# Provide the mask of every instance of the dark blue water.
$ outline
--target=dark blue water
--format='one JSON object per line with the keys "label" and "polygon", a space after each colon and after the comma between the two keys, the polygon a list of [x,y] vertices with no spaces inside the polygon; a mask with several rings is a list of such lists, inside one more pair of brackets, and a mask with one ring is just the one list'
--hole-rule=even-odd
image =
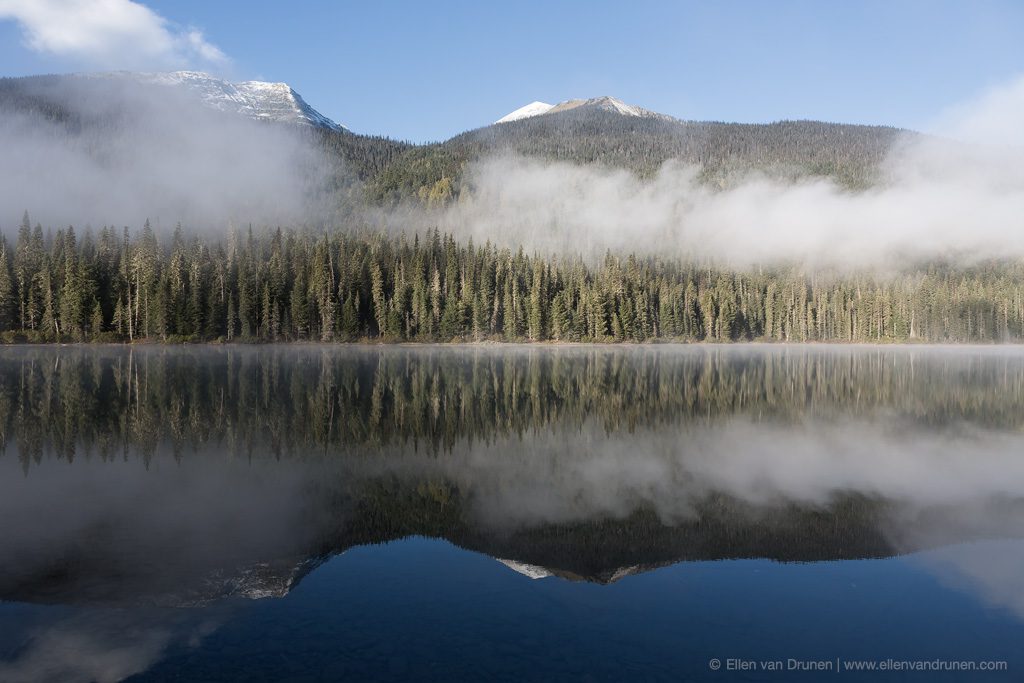
{"label": "dark blue water", "polygon": [[[0,466],[0,681],[667,680],[796,680],[1005,681],[1024,676],[1024,537],[1019,419],[1024,358],[1018,351],[806,349],[706,350],[488,351],[457,360],[445,351],[321,351],[150,352],[127,359],[121,350],[81,351],[56,359],[39,350],[0,353],[0,419],[8,442]],[[324,400],[274,404],[284,389]],[[645,388],[628,406],[617,401],[639,383]],[[903,667],[903,671],[855,671],[855,666]]]}
{"label": "dark blue water", "polygon": [[[295,680],[621,680],[641,678],[659,680],[821,680],[822,672],[711,672],[710,659],[779,660],[929,660],[1007,661],[1009,671],[978,673],[893,673],[882,677],[889,680],[1015,680],[1024,660],[1019,647],[1024,631],[1020,616],[1007,606],[987,601],[968,586],[948,586],[929,569],[930,554],[898,559],[787,564],[758,559],[683,563],[627,577],[605,586],[553,578],[529,579],[484,556],[435,540],[413,538],[381,545],[356,548],[325,563],[285,597],[233,602],[192,613],[178,609],[133,611],[7,604],[0,612],[4,654],[15,661],[2,669],[5,680],[45,680],[56,658],[69,680],[115,680],[124,675],[136,681]],[[843,672],[843,680],[875,680],[880,676]],[[970,554],[977,549],[958,547],[948,552]]]}

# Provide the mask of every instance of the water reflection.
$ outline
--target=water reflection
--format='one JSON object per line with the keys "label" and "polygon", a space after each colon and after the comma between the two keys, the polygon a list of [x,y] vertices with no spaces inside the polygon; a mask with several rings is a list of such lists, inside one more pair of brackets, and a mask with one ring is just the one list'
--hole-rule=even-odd
{"label": "water reflection", "polygon": [[[918,554],[913,561],[951,587],[1024,616],[1017,577],[1024,575],[1024,490],[1024,352],[1017,348],[675,347],[450,347],[31,348],[0,349],[0,600],[56,605],[92,605],[102,617],[112,608],[132,607],[103,627],[56,619],[34,629],[15,657],[0,658],[0,680],[60,679],[61,658],[41,653],[72,651],[88,662],[79,680],[120,680],[174,649],[199,643],[226,616],[211,612],[247,599],[285,596],[328,558],[355,547],[415,536],[435,537],[488,556],[528,578],[606,583],[683,561],[754,557],[803,562]],[[203,607],[166,622],[164,607]],[[118,640],[118,630],[134,631],[139,642]],[[150,619],[154,620],[131,628],[117,618]]]}
{"label": "water reflection", "polygon": [[963,428],[1020,430],[1024,423],[1024,355],[1015,347],[961,348],[739,347],[598,347],[552,348],[500,347],[321,347],[187,348],[6,348],[0,356],[0,419],[4,442],[13,439],[26,470],[45,453],[72,461],[80,451],[108,458],[128,452],[146,459],[162,447],[179,458],[209,443],[234,455],[305,456],[392,444],[420,446],[431,452],[446,451],[456,444],[592,422],[607,432],[628,432],[636,428],[704,424],[738,418],[790,426],[804,421],[888,415],[919,427],[955,431]]}
{"label": "water reflection", "polygon": [[16,656],[6,661],[0,658],[0,679],[6,683],[38,683],[42,681],[60,681],[64,683],[115,683],[147,670],[164,656],[168,649],[175,646],[198,647],[204,638],[216,629],[217,623],[212,615],[183,612],[132,612],[105,610],[66,615],[53,620],[20,625],[29,634]]}

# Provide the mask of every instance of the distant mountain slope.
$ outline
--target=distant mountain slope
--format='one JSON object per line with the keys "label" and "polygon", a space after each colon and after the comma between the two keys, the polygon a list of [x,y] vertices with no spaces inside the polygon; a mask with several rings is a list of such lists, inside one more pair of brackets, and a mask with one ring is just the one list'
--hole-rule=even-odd
{"label": "distant mountain slope", "polygon": [[579,107],[496,126],[489,126],[459,135],[445,143],[450,148],[467,150],[468,154],[498,150],[581,163],[600,163],[628,168],[647,175],[670,159],[703,166],[712,177],[717,173],[741,170],[781,171],[788,174],[831,176],[848,185],[866,185],[873,181],[872,173],[902,132],[896,128],[840,124],[812,121],[787,121],[765,124],[680,121],[659,115],[651,116],[625,115],[602,108]]}
{"label": "distant mountain slope", "polygon": [[410,148],[369,186],[374,199],[388,201],[410,196],[436,196],[439,186],[455,195],[462,190],[463,170],[468,163],[495,154],[515,154],[580,164],[596,164],[632,170],[642,176],[651,176],[669,159],[699,167],[702,181],[724,187],[752,171],[789,179],[812,176],[829,177],[846,188],[863,189],[877,183],[879,167],[895,143],[908,132],[891,127],[852,125],[812,121],[786,121],[767,124],[750,124],[683,121],[624,103],[614,98],[597,98],[589,100],[573,100],[545,109],[535,102],[506,116],[498,123],[466,132],[441,143]]}

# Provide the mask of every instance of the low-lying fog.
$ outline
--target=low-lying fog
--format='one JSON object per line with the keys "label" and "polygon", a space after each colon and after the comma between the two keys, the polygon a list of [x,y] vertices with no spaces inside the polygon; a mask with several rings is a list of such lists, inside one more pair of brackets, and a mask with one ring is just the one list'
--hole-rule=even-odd
{"label": "low-lying fog", "polygon": [[147,217],[169,230],[180,220],[190,230],[217,237],[225,235],[229,224],[414,232],[437,226],[460,237],[546,252],[602,256],[606,250],[706,257],[740,266],[783,260],[825,265],[884,266],[937,257],[966,259],[1024,257],[1024,161],[1020,137],[1005,123],[1024,115],[1024,79],[1017,80],[943,114],[932,135],[908,135],[882,167],[880,184],[866,191],[847,191],[825,178],[786,183],[753,173],[720,191],[697,182],[699,169],[670,161],[649,181],[627,171],[503,155],[472,162],[465,170],[463,199],[444,210],[428,210],[413,202],[397,208],[355,207],[347,200],[360,194],[359,188],[344,190],[345,201],[324,194],[342,171],[310,137],[283,126],[258,125],[241,117],[212,112],[172,88],[119,89],[113,79],[98,91],[85,80],[67,96],[87,120],[114,120],[124,127],[116,136],[68,136],[44,117],[4,116],[0,121],[0,175],[0,224],[9,235],[26,209],[45,226],[140,226]]}

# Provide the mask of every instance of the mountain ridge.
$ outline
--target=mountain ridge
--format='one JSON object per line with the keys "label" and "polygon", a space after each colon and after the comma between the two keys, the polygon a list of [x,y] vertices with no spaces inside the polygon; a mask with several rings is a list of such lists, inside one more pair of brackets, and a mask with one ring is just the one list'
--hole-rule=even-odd
{"label": "mountain ridge", "polygon": [[[172,86],[193,94],[210,109],[243,115],[248,119],[283,124],[300,124],[342,171],[334,186],[349,186],[352,179],[363,185],[359,192],[371,202],[388,204],[411,200],[433,205],[456,200],[470,186],[463,171],[472,163],[490,156],[509,154],[579,165],[595,164],[628,170],[642,177],[651,177],[669,160],[698,168],[700,182],[724,188],[752,171],[785,180],[813,177],[829,178],[846,189],[863,190],[883,180],[880,170],[891,149],[907,131],[891,127],[800,121],[753,124],[681,120],[606,96],[564,101],[554,105],[538,100],[507,114],[499,120],[437,142],[416,144],[387,137],[355,133],[322,115],[287,84],[252,81],[233,83],[202,72],[181,71],[147,73],[117,72],[0,78],[0,110],[36,117],[74,137],[88,132],[96,139],[91,148],[102,149],[117,127],[119,89],[98,87],[81,93],[64,85],[123,79],[145,88]],[[125,90],[125,111],[130,110],[131,95]],[[103,103],[91,107],[85,99]]]}
{"label": "mountain ridge", "polygon": [[174,87],[184,87],[197,94],[204,104],[214,109],[237,113],[257,120],[304,124],[336,131],[349,130],[322,114],[306,102],[297,91],[285,82],[246,81],[234,82],[219,78],[205,72],[184,70],[167,72],[141,72],[121,71],[72,74],[74,78],[118,78],[136,81],[146,84]]}

